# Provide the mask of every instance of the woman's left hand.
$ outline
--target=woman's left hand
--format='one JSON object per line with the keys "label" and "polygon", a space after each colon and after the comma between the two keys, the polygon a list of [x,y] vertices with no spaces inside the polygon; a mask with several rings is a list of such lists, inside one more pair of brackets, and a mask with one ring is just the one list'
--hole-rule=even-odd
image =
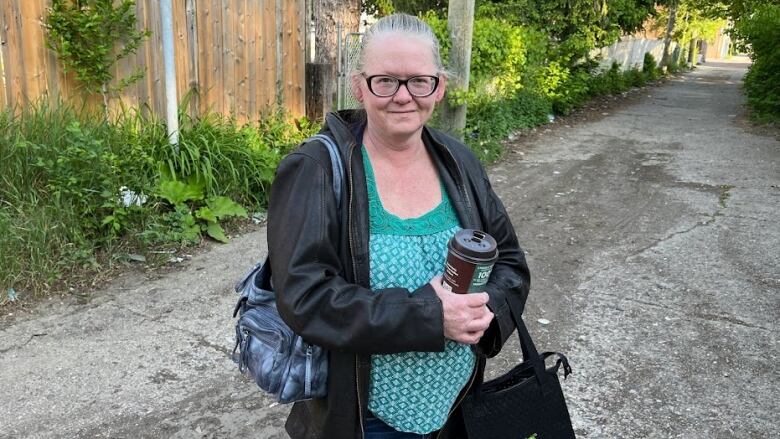
{"label": "woman's left hand", "polygon": [[494,316],[487,306],[489,296],[485,293],[478,293],[460,294],[451,292],[442,287],[442,276],[436,276],[430,282],[442,303],[444,322],[444,334],[446,338],[465,344],[475,344],[479,342],[484,333],[488,328]]}

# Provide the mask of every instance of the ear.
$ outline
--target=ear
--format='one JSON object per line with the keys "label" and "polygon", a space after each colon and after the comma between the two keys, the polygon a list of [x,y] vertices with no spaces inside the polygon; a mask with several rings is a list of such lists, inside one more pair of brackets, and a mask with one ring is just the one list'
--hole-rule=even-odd
{"label": "ear", "polygon": [[439,75],[439,83],[436,91],[435,94],[436,99],[436,103],[438,103],[444,98],[445,94],[447,81],[447,77],[443,75]]}
{"label": "ear", "polygon": [[362,76],[357,73],[352,73],[350,84],[352,93],[358,102],[363,103],[363,90],[361,86],[361,82]]}

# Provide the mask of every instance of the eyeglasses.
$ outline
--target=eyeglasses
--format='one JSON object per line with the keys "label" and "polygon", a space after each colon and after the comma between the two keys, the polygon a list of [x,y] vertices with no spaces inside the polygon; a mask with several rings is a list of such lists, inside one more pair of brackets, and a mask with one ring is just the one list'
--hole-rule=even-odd
{"label": "eyeglasses", "polygon": [[410,95],[417,97],[426,97],[432,95],[437,88],[439,81],[438,76],[426,75],[413,76],[406,79],[402,79],[389,75],[376,75],[368,76],[364,73],[361,74],[366,78],[368,87],[372,94],[378,97],[389,97],[394,95],[399,89],[401,85],[405,85]]}

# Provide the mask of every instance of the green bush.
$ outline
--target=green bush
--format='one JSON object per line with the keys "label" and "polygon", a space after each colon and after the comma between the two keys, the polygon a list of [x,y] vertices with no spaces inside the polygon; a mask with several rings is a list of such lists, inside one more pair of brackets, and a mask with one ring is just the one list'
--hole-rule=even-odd
{"label": "green bush", "polygon": [[757,5],[752,14],[747,14],[736,22],[735,30],[738,37],[751,48],[752,64],[745,78],[744,85],[748,101],[756,119],[767,122],[771,121],[780,122],[780,44],[780,5],[774,4]]}
{"label": "green bush", "polygon": [[259,209],[266,201],[268,184],[281,157],[313,131],[314,127],[304,121],[297,126],[289,123],[284,113],[274,113],[256,124],[239,126],[232,120],[210,115],[200,119],[182,117],[178,151],[168,144],[165,125],[158,118],[142,116],[139,112],[127,112],[108,122],[102,113],[83,112],[65,104],[42,101],[17,112],[0,111],[0,241],[0,302],[13,291],[35,294],[64,288],[63,274],[90,272],[128,252],[143,252],[151,247],[178,247],[200,239],[201,232],[224,241],[220,221],[245,212],[236,202],[249,209]]}
{"label": "green bush", "polygon": [[657,62],[654,57],[651,53],[648,52],[644,55],[642,71],[648,80],[654,80],[660,78],[661,72],[658,66]]}
{"label": "green bush", "polygon": [[498,100],[487,97],[475,99],[469,102],[466,122],[465,137],[466,142],[482,161],[489,162],[497,160],[503,153],[502,142],[512,133],[519,130],[526,129],[546,123],[552,111],[550,102],[541,95],[526,91],[520,91],[514,95]]}

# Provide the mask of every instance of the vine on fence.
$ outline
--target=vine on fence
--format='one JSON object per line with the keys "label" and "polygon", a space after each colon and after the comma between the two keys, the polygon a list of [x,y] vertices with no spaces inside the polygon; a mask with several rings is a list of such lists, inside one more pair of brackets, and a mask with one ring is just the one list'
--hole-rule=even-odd
{"label": "vine on fence", "polygon": [[124,78],[120,79],[117,87],[109,88],[109,84],[113,78],[112,68],[117,61],[136,52],[141,43],[151,34],[148,30],[136,29],[135,0],[123,0],[118,3],[112,0],[54,0],[45,20],[45,26],[47,30],[47,46],[56,52],[66,71],[74,72],[78,81],[88,93],[100,93],[107,112],[109,91],[119,91],[142,78],[144,73],[141,68]]}

